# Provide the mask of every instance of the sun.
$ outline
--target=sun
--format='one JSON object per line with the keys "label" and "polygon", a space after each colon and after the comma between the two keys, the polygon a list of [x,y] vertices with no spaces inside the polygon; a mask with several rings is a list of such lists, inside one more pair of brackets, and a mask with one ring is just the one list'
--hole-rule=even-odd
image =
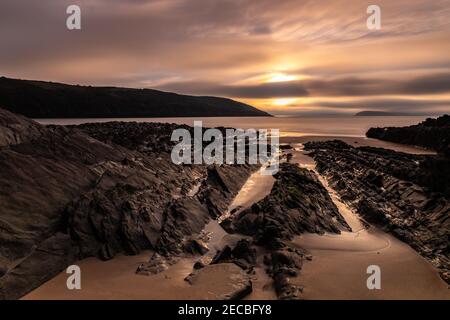
{"label": "sun", "polygon": [[293,104],[297,99],[293,98],[283,98],[279,99],[274,99],[272,103],[275,106],[285,106]]}
{"label": "sun", "polygon": [[291,75],[283,73],[273,73],[268,75],[268,78],[266,82],[270,83],[271,82],[284,82],[296,80],[298,79],[298,76],[294,75]]}

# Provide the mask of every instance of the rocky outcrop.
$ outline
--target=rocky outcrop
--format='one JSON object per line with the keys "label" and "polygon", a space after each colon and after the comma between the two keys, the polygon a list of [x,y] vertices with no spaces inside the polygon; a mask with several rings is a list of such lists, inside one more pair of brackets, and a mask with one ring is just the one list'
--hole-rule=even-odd
{"label": "rocky outcrop", "polygon": [[58,232],[41,242],[35,249],[30,251],[29,255],[17,261],[17,264],[8,266],[10,270],[3,270],[4,273],[0,273],[0,299],[12,299],[16,298],[47,281],[64,270],[78,259],[78,251],[69,236],[66,234]]}
{"label": "rocky outcrop", "polygon": [[298,276],[300,270],[301,270],[305,256],[304,252],[303,252],[298,249],[292,248],[288,246],[282,249],[276,250],[265,256],[264,261],[267,267],[266,272],[273,278],[275,290],[279,299],[286,300],[296,300],[301,299],[301,295],[303,288],[291,282],[291,278]]}
{"label": "rocky outcrop", "polygon": [[[291,280],[298,276],[304,260],[311,257],[297,248],[292,248],[289,242],[294,236],[304,233],[339,233],[343,230],[351,230],[314,172],[300,167],[296,164],[282,163],[278,172],[275,176],[276,180],[270,194],[250,207],[236,213],[231,212],[231,216],[224,220],[221,224],[224,229],[231,233],[238,233],[253,237],[253,245],[263,246],[266,253],[264,260],[267,274],[273,279],[276,293],[279,299],[301,299],[302,288]],[[226,246],[213,257],[212,263],[232,262],[249,272],[253,269],[256,259],[247,240],[241,240],[234,249]]]}
{"label": "rocky outcrop", "polygon": [[276,181],[269,195],[257,203],[224,221],[221,225],[228,231],[253,236],[257,243],[271,249],[277,249],[284,246],[283,241],[291,239],[296,235],[306,232],[317,233],[321,234],[327,232],[338,233],[342,230],[351,230],[332,201],[327,191],[320,182],[314,172],[297,166],[296,164],[282,163],[279,172],[275,175]]}
{"label": "rocky outcrop", "polygon": [[[35,124],[40,135],[17,144],[0,147],[0,215],[0,269],[4,275],[0,279],[0,296],[7,298],[17,298],[37,285],[35,275],[45,271],[47,278],[56,275],[57,270],[45,266],[52,263],[58,265],[61,258],[57,255],[50,255],[41,261],[36,251],[45,244],[47,240],[59,232],[67,235],[67,229],[63,226],[66,220],[63,211],[67,204],[82,193],[87,192],[101,175],[101,172],[95,169],[96,164],[110,162],[119,162],[129,154],[124,150],[113,148],[93,139],[77,130],[68,130],[61,128],[51,130]],[[16,116],[2,111],[1,116],[3,122],[7,123]],[[30,284],[27,288],[14,285],[14,281]],[[27,270],[31,272],[23,272],[19,275],[16,270]],[[36,270],[29,270],[32,265]],[[38,278],[45,282],[45,277]],[[22,287],[26,291],[19,291]],[[40,267],[38,261],[42,263]]]}
{"label": "rocky outcrop", "polygon": [[108,144],[120,145],[128,149],[138,151],[145,154],[157,154],[161,152],[170,153],[176,142],[171,141],[172,131],[176,128],[182,128],[190,131],[193,137],[193,128],[185,125],[176,126],[172,124],[164,123],[153,123],[121,122],[113,121],[104,123],[88,123],[69,127],[79,129],[86,133],[90,136],[98,140]]}
{"label": "rocky outcrop", "polygon": [[[144,249],[153,249],[165,257],[183,250],[182,244],[186,238],[200,231],[204,225],[229,203],[255,167],[245,165],[216,167],[174,165],[170,159],[170,145],[167,139],[176,125],[125,123],[119,122],[72,127],[54,126],[46,127],[24,118],[0,109],[0,136],[3,144],[0,148],[0,273],[0,297],[7,299],[18,298],[57,274],[75,260],[92,256],[110,260],[118,253],[135,254]],[[197,193],[190,194],[195,185],[199,185]]]}
{"label": "rocky outcrop", "polygon": [[367,137],[399,143],[419,146],[437,151],[446,154],[450,157],[450,115],[445,115],[435,119],[429,118],[419,124],[406,127],[370,128],[366,134]]}
{"label": "rocky outcrop", "polygon": [[404,144],[415,145],[438,151],[438,156],[432,157],[415,157],[411,156],[403,157],[394,153],[391,159],[398,158],[396,162],[391,161],[393,164],[390,171],[395,173],[398,178],[408,180],[446,195],[450,197],[450,115],[445,115],[435,119],[429,118],[419,124],[406,127],[372,128],[365,134],[369,137]]}
{"label": "rocky outcrop", "polygon": [[233,263],[240,267],[249,273],[251,273],[256,263],[257,256],[256,249],[252,247],[252,245],[250,241],[246,239],[241,239],[243,240],[238,241],[233,248],[227,245],[216,253],[210,264],[227,263]]}
{"label": "rocky outcrop", "polygon": [[[314,158],[317,164],[317,170],[327,178],[343,200],[349,202],[365,220],[390,232],[411,246],[438,268],[443,279],[450,283],[450,243],[449,239],[450,231],[450,202],[448,192],[449,180],[443,181],[442,185],[430,184],[430,178],[439,175],[439,169],[428,164],[441,160],[449,170],[449,159],[436,156],[412,155],[378,148],[364,147],[354,148],[341,141],[328,141],[326,142],[312,142],[305,144],[305,149],[311,151],[310,155]],[[440,179],[449,179],[443,170]]]}
{"label": "rocky outcrop", "polygon": [[37,123],[31,120],[19,115],[13,114],[5,110],[0,108],[0,147],[4,146],[13,145],[21,143],[35,139],[41,136],[44,131],[43,127]]}

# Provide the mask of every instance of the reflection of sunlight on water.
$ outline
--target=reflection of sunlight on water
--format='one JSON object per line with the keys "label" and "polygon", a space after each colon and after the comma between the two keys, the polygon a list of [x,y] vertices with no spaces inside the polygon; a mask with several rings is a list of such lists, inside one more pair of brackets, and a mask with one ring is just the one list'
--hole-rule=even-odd
{"label": "reflection of sunlight on water", "polygon": [[243,208],[251,206],[254,203],[262,199],[269,194],[272,188],[273,184],[275,180],[272,175],[268,175],[263,173],[267,166],[263,166],[257,171],[252,174],[243,186],[234,199],[230,205],[228,209],[219,219],[219,221],[222,221],[228,217],[229,217],[230,213],[234,209],[241,207]]}
{"label": "reflection of sunlight on water", "polygon": [[[280,137],[297,137],[316,136],[333,136],[335,135],[327,133],[307,132],[306,132],[286,131],[280,131]],[[338,133],[340,134],[336,134],[336,136],[343,137],[365,137],[364,135],[350,134],[342,134]]]}
{"label": "reflection of sunlight on water", "polygon": [[301,143],[291,144],[297,154],[294,160],[301,168],[305,168],[314,171],[317,177],[330,196],[332,201],[336,206],[348,225],[352,228],[353,232],[364,230],[364,227],[360,220],[358,215],[345,203],[341,199],[337,193],[330,185],[325,177],[319,173],[316,169],[316,164],[313,158],[310,157],[304,150],[304,145]]}
{"label": "reflection of sunlight on water", "polygon": [[388,237],[383,236],[381,232],[366,230],[364,229],[357,232],[341,232],[341,234],[332,234],[326,233],[322,235],[306,233],[296,237],[294,241],[296,245],[298,245],[307,250],[329,250],[342,251],[365,252],[365,253],[387,249],[389,248],[391,244]]}
{"label": "reflection of sunlight on water", "polygon": [[238,117],[190,117],[168,118],[129,118],[87,119],[37,119],[40,124],[58,124],[63,125],[99,122],[119,121],[156,122],[184,124],[192,126],[195,120],[203,120],[203,127],[219,127],[221,126],[248,129],[279,128],[282,137],[292,136],[299,137],[308,135],[313,136],[350,136],[363,137],[370,127],[403,126],[412,125],[425,120],[426,116],[412,117],[356,117],[351,116],[347,117]]}

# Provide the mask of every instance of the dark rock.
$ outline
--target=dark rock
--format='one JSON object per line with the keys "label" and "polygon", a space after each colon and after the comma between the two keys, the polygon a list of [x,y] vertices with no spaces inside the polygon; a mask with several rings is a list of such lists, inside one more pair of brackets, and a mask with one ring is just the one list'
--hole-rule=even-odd
{"label": "dark rock", "polygon": [[311,155],[316,161],[319,172],[325,176],[342,198],[349,202],[366,221],[376,225],[393,234],[403,241],[407,243],[426,258],[439,269],[443,279],[449,282],[448,274],[450,269],[449,249],[450,245],[449,235],[450,231],[450,204],[448,192],[449,181],[439,186],[431,184],[428,179],[441,173],[441,179],[448,180],[446,169],[440,170],[430,166],[425,163],[446,162],[450,165],[449,160],[438,156],[412,155],[379,148],[364,147],[354,148],[339,141],[328,141],[326,142],[311,142],[304,145],[307,150],[312,150]]}
{"label": "dark rock", "polygon": [[17,299],[27,293],[32,289],[49,280],[64,270],[70,265],[74,263],[78,255],[77,249],[67,234],[57,233],[46,239],[35,248],[31,252],[26,258],[14,265],[10,266],[10,268],[0,279],[0,299]]}
{"label": "dark rock", "polygon": [[[372,128],[365,134],[369,137],[403,144],[414,145],[437,151],[439,155],[435,156],[411,157],[403,166],[399,165],[395,171],[391,166],[391,173],[396,175],[398,178],[412,181],[420,185],[445,194],[450,197],[450,115],[445,115],[435,119],[429,118],[419,124],[405,127]],[[418,162],[418,165],[412,165],[408,163],[412,160]],[[407,167],[407,169],[400,169],[403,167]]]}
{"label": "dark rock", "polygon": [[225,247],[218,251],[211,261],[211,264],[215,264],[223,262],[228,262],[232,260],[232,250],[227,244]]}
{"label": "dark rock", "polygon": [[[184,240],[200,232],[208,221],[222,213],[256,166],[241,165],[237,166],[206,167],[202,165],[180,166],[172,163],[169,152],[171,148],[170,133],[179,126],[172,124],[133,123],[117,122],[89,124],[77,127],[43,126],[32,121],[0,109],[0,242],[0,285],[3,297],[18,297],[37,287],[63,269],[74,260],[94,256],[105,260],[113,258],[117,253],[136,254],[144,250],[152,249],[169,259],[171,255],[181,253]],[[70,243],[60,256],[52,245],[45,254],[37,249],[58,234],[64,234]],[[201,185],[197,194],[192,196],[187,193],[198,180],[207,181]]]}
{"label": "dark rock", "polygon": [[211,264],[226,263],[230,262],[234,263],[239,266],[243,269],[248,271],[252,271],[256,263],[256,251],[251,245],[250,241],[246,239],[240,239],[233,248],[227,245],[223,248],[217,252],[213,259],[212,258]]}
{"label": "dark rock", "polygon": [[187,240],[184,245],[184,251],[193,254],[198,254],[202,255],[208,252],[210,250],[209,249],[206,243],[205,244],[202,240],[194,239],[192,240]]}
{"label": "dark rock", "polygon": [[210,219],[207,207],[201,203],[197,198],[186,197],[184,198],[176,199],[170,204],[164,213],[164,224],[161,230],[161,235],[155,248],[161,253],[165,255],[173,253],[179,253],[183,251],[183,241],[186,237],[200,232]]}
{"label": "dark rock", "polygon": [[338,234],[342,230],[351,230],[332,201],[328,193],[319,181],[314,172],[301,168],[294,164],[282,163],[279,172],[275,175],[276,181],[270,195],[251,207],[230,218],[233,222],[227,222],[229,229],[244,234],[253,236],[257,243],[273,249],[278,249],[284,246],[283,240],[288,240],[294,236],[305,232],[320,233],[329,232]]}
{"label": "dark rock", "polygon": [[249,177],[249,173],[257,169],[257,166],[243,165],[234,166],[226,165],[222,165],[220,166],[212,166],[208,167],[207,178],[203,181],[201,189],[198,194],[200,201],[207,206],[210,215],[214,218],[218,217],[227,210],[229,204]]}
{"label": "dark rock", "polygon": [[288,248],[284,248],[284,249],[271,252],[269,255],[265,256],[265,263],[267,266],[267,273],[273,278],[276,292],[279,299],[288,300],[301,299],[301,294],[303,289],[299,286],[291,282],[291,278],[297,276],[302,266],[304,257],[304,253],[296,249]]}
{"label": "dark rock", "polygon": [[368,132],[366,133],[367,137],[399,143],[419,146],[438,151],[450,156],[449,152],[450,138],[450,115],[444,115],[436,119],[429,118],[419,124],[406,127],[370,128]]}
{"label": "dark rock", "polygon": [[236,245],[233,249],[232,252],[232,256],[236,259],[241,259],[246,261],[250,264],[255,264],[256,262],[256,251],[255,249],[251,247],[251,245],[250,241],[246,239],[241,239],[243,240],[238,241]]}
{"label": "dark rock", "polygon": [[177,259],[173,257],[166,257],[162,256],[157,253],[154,253],[148,262],[143,263],[139,265],[136,271],[136,274],[145,275],[152,275],[157,274],[164,271],[168,269],[168,267],[178,261],[177,260]]}
{"label": "dark rock", "polygon": [[197,270],[202,268],[206,266],[205,265],[202,261],[196,261],[193,266],[193,269]]}
{"label": "dark rock", "polygon": [[0,147],[11,145],[14,145],[26,142],[31,141],[40,137],[45,132],[45,128],[41,126],[33,120],[14,114],[0,108]]}
{"label": "dark rock", "polygon": [[194,263],[193,268],[195,270],[200,269],[211,263],[212,259],[210,256],[206,255],[203,255],[199,260]]}
{"label": "dark rock", "polygon": [[289,162],[290,162],[293,157],[293,154],[292,153],[288,153],[286,156],[286,161]]}

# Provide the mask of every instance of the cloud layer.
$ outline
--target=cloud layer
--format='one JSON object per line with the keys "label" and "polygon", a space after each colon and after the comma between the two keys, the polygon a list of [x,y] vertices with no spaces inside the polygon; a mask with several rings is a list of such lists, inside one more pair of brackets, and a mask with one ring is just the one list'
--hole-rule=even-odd
{"label": "cloud layer", "polygon": [[[393,105],[376,103],[381,99],[385,101],[419,101],[423,104],[414,107],[416,111],[438,113],[449,112],[450,106],[444,104],[450,94],[450,0],[420,0],[376,1],[382,11],[382,30],[370,31],[366,26],[368,2],[359,0],[336,0],[324,1],[302,0],[223,0],[219,1],[203,0],[77,0],[42,0],[38,1],[2,0],[0,4],[0,74],[13,77],[96,85],[111,85],[135,87],[151,87],[178,92],[203,95],[221,95],[243,100],[276,113],[322,111],[350,112],[368,107],[383,110],[399,109]],[[69,4],[79,4],[82,10],[82,31],[68,31],[65,26],[66,9]],[[276,99],[297,98],[292,105],[280,105]]]}

